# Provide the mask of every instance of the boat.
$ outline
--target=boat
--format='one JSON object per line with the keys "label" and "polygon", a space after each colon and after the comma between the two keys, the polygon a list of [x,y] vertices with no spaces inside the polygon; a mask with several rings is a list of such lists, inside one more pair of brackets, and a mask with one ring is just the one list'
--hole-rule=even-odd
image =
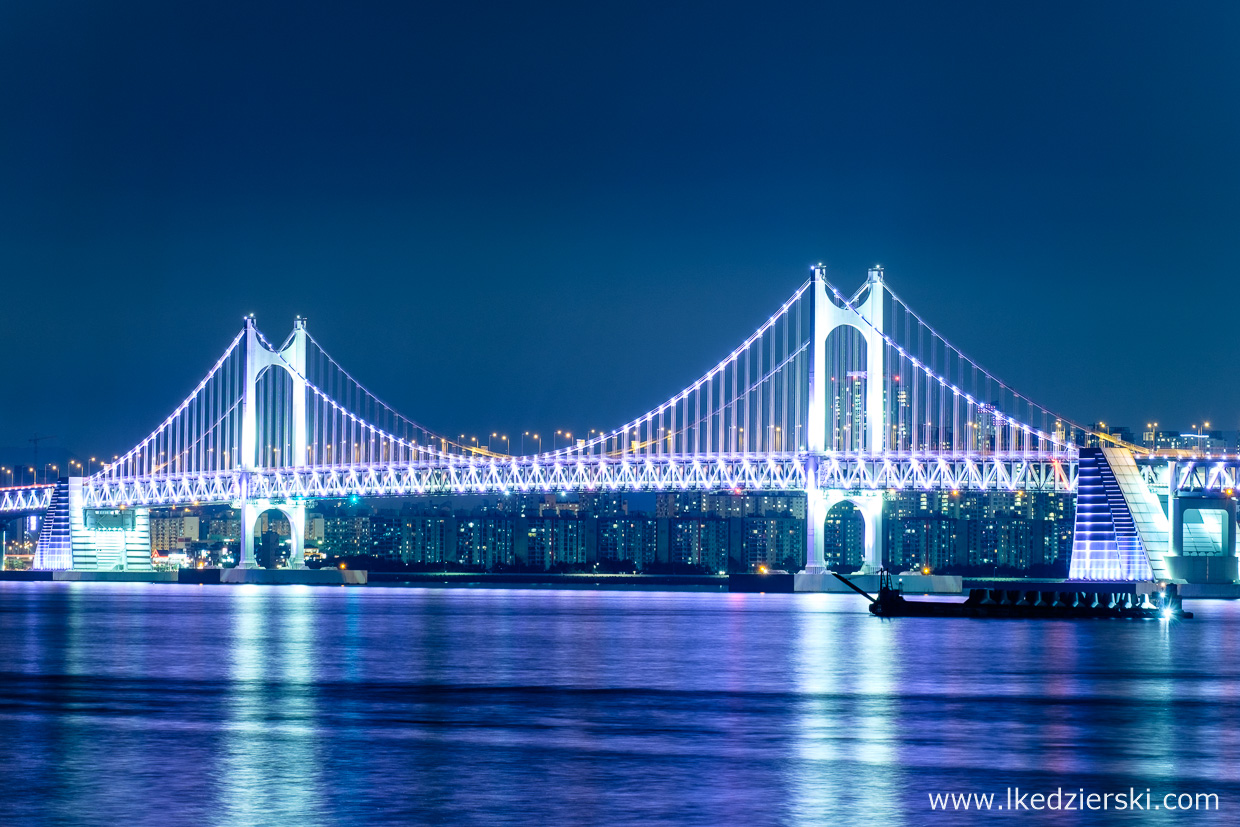
{"label": "boat", "polygon": [[872,614],[882,617],[959,617],[1047,619],[1155,619],[1168,620],[1191,619],[1194,613],[1184,610],[1176,583],[1167,584],[1159,591],[1149,594],[1095,592],[1076,590],[971,589],[965,601],[907,600],[899,585],[893,583],[891,572],[880,570],[878,597],[872,596],[838,573],[833,573],[836,578],[871,602],[868,608]]}

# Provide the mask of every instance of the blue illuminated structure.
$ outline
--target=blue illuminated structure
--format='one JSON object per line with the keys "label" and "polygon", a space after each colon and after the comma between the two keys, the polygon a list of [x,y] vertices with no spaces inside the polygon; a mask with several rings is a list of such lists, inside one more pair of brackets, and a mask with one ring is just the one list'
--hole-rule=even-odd
{"label": "blue illuminated structure", "polygon": [[53,488],[48,508],[45,513],[39,533],[33,565],[34,569],[49,570],[67,570],[72,568],[72,558],[69,493],[69,482],[67,478],[58,481]]}
{"label": "blue illuminated structure", "polygon": [[[242,512],[240,568],[254,565],[253,527],[266,509],[281,510],[290,522],[291,566],[304,566],[301,544],[306,500],[376,496],[644,491],[804,491],[807,497],[807,573],[822,573],[826,512],[838,500],[852,501],[864,517],[865,570],[883,565],[883,502],[889,491],[1036,491],[1069,493],[1077,490],[1078,448],[1090,439],[1115,440],[1070,422],[1019,394],[953,346],[891,291],[879,266],[851,296],[830,285],[823,265],[738,347],[670,398],[614,429],[531,455],[515,456],[441,435],[394,410],[354,379],[313,338],[300,317],[285,342],[275,346],[249,318],[192,393],[142,441],[91,476],[70,477],[67,488],[0,489],[0,516],[51,506],[36,562],[41,568],[65,566],[65,530],[72,567],[133,568],[142,565],[151,507],[228,503]],[[1150,498],[1150,466],[1138,467],[1124,445],[1114,457],[1090,453],[1089,478],[1082,487],[1073,571],[1090,578],[1145,579],[1164,576],[1162,553],[1152,548],[1151,537],[1166,530],[1166,518]],[[1165,463],[1168,490],[1202,482],[1210,490],[1234,486],[1240,467],[1232,461],[1211,466]]]}
{"label": "blue illuminated structure", "polygon": [[1152,580],[1153,574],[1143,543],[1119,482],[1102,448],[1081,448],[1079,458],[1077,484],[1077,501],[1070,575],[1071,579],[1108,580]]}

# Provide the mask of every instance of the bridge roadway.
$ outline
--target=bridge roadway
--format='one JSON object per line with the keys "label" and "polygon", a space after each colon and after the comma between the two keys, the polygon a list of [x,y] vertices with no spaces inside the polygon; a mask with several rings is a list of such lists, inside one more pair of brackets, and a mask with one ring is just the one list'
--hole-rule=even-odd
{"label": "bridge roadway", "polygon": [[[565,460],[552,455],[506,458],[447,458],[439,462],[374,464],[352,467],[316,466],[110,479],[96,477],[82,480],[86,507],[104,508],[227,503],[251,498],[278,499],[551,492],[710,490],[779,491],[806,490],[811,462],[816,465],[818,489],[841,491],[920,490],[1076,492],[1077,462],[1072,456],[884,456],[784,454],[741,454],[716,456],[674,455],[627,459],[592,456]],[[1137,456],[1136,461],[1150,487],[1160,493],[1169,490],[1168,473],[1175,473],[1175,491],[1236,489],[1240,473],[1240,457],[1188,460]],[[15,517],[41,513],[49,507],[54,485],[42,485],[0,489],[0,514]]]}
{"label": "bridge roadway", "polygon": [[503,459],[448,458],[441,462],[366,465],[354,467],[310,466],[124,479],[88,479],[83,484],[84,505],[88,508],[230,502],[257,499],[321,499],[354,496],[394,496],[533,492],[652,491],[700,490],[775,491],[805,490],[813,478],[822,490],[1018,490],[1071,492],[1075,483],[1075,461],[1064,457],[967,457],[921,458],[749,454],[722,456],[669,455],[632,459],[589,457],[560,460],[544,456]]}

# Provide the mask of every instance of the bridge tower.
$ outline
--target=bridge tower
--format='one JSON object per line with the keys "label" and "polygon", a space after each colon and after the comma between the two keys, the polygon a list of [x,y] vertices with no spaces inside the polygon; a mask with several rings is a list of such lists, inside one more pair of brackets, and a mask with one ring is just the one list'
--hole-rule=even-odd
{"label": "bridge tower", "polygon": [[811,325],[807,447],[807,561],[805,573],[826,574],[824,554],[825,519],[831,506],[843,500],[851,501],[861,511],[865,524],[865,554],[861,573],[874,573],[881,567],[883,557],[882,492],[860,492],[829,498],[818,484],[818,466],[827,451],[828,388],[831,380],[827,355],[827,340],[832,332],[842,327],[852,327],[860,332],[866,343],[865,441],[861,451],[875,456],[888,449],[884,394],[885,348],[883,339],[885,286],[880,265],[868,270],[866,297],[854,310],[827,293],[825,268],[821,264],[814,268],[809,294]]}
{"label": "bridge tower", "polygon": [[307,457],[306,376],[307,339],[304,318],[295,319],[293,334],[288,344],[280,351],[269,350],[260,339],[252,317],[245,319],[245,381],[242,407],[241,452],[241,498],[233,505],[241,511],[241,552],[237,568],[256,568],[254,532],[261,514],[270,509],[280,510],[289,520],[291,551],[289,563],[291,568],[305,568],[304,557],[305,502],[299,500],[294,502],[277,502],[251,496],[251,474],[264,466],[258,442],[258,382],[263,373],[270,368],[285,369],[292,377],[291,412],[291,456],[278,459],[284,468],[305,466]]}

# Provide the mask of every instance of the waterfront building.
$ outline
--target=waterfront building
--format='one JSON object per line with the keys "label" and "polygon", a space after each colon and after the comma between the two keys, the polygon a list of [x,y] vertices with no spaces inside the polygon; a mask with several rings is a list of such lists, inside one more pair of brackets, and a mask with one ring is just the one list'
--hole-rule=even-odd
{"label": "waterfront building", "polygon": [[152,553],[165,553],[176,550],[182,551],[200,539],[200,518],[195,514],[186,513],[187,509],[153,511],[150,518],[150,549]]}

